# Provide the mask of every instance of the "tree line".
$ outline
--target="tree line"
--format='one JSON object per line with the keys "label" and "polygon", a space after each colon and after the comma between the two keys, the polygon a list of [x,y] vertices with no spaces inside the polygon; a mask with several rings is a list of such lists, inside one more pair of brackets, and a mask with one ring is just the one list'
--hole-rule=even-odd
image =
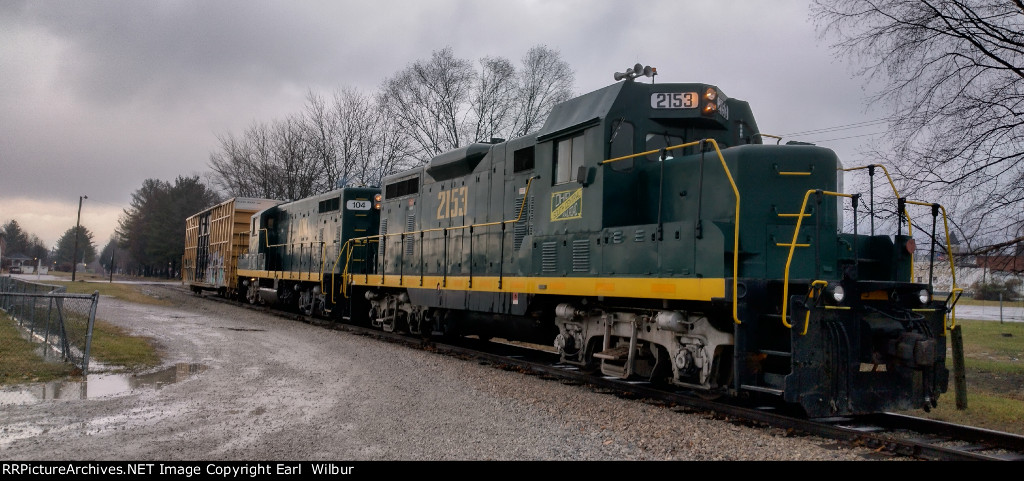
{"label": "tree line", "polygon": [[383,81],[372,95],[352,88],[341,88],[328,97],[310,90],[302,111],[278,120],[252,123],[244,132],[218,135],[219,146],[209,157],[214,183],[229,197],[235,196],[293,200],[329,191],[340,185],[379,185],[385,176],[429,161],[433,156],[474,142],[513,138],[539,130],[553,106],[573,96],[574,73],[557,51],[540,44],[528,50],[518,67],[504,57],[484,57],[475,62],[455,56],[451,47],[434,51],[430,58],[417,61]]}
{"label": "tree line", "polygon": [[[35,234],[26,232],[17,221],[12,219],[0,228],[0,243],[3,258],[2,267],[8,270],[12,265],[12,256],[21,255],[31,259],[31,262],[25,261],[35,267],[42,266],[64,270],[71,270],[72,260],[75,256],[76,227],[71,227],[64,232],[52,249],[48,249],[43,241]],[[83,226],[77,226],[77,232],[78,250],[77,259],[79,263],[91,263],[96,257],[96,249],[93,243],[93,233]]]}

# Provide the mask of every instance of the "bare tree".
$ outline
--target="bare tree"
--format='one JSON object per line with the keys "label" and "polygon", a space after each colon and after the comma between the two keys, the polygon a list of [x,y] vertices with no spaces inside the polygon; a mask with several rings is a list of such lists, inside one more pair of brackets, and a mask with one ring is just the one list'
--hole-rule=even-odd
{"label": "bare tree", "polygon": [[464,124],[467,113],[467,105],[474,76],[472,66],[468,61],[456,58],[450,47],[434,52],[429,61],[417,61],[386,81],[378,94],[377,102],[391,114],[399,125],[419,148],[419,155],[425,159],[458,147],[465,142]]}
{"label": "bare tree", "polygon": [[574,74],[568,63],[562,60],[558,51],[542,45],[531,48],[522,60],[522,67],[518,74],[519,82],[517,98],[517,109],[511,133],[513,137],[526,135],[541,128],[554,105],[573,97]]}
{"label": "bare tree", "polygon": [[243,152],[248,163],[243,168],[245,178],[252,196],[276,199],[280,199],[282,190],[276,178],[275,159],[273,145],[273,135],[271,126],[265,123],[253,122],[245,132],[245,144]]}
{"label": "bare tree", "polygon": [[515,105],[515,96],[517,89],[515,74],[515,68],[509,60],[499,57],[486,57],[479,60],[481,69],[474,85],[471,102],[472,114],[475,126],[472,139],[476,141],[485,141],[495,137],[502,137],[508,134]]}
{"label": "bare tree", "polygon": [[329,190],[332,186],[326,180],[324,164],[311,155],[308,139],[304,136],[305,130],[301,117],[290,116],[283,121],[275,122],[272,132],[273,173],[268,178],[277,180],[283,190],[277,198],[288,200],[296,200]]}
{"label": "bare tree", "polygon": [[254,122],[239,139],[230,133],[218,136],[220,151],[210,154],[210,165],[215,175],[215,184],[225,193],[230,196],[274,198],[278,198],[284,189],[277,184],[274,163],[271,128],[266,124]]}
{"label": "bare tree", "polygon": [[969,253],[983,253],[1024,240],[1024,152],[1024,0],[814,0],[811,9],[821,36],[831,39],[834,48],[861,66],[857,73],[881,89],[870,100],[891,111],[888,138],[891,149],[875,149],[871,154],[893,166],[904,187],[902,194],[929,200],[939,200],[955,213],[954,224]]}
{"label": "bare tree", "polygon": [[246,152],[244,142],[238,140],[232,134],[218,135],[219,150],[210,154],[210,160],[209,164],[214,174],[214,182],[221,191],[230,193],[235,196],[254,196],[254,192],[250,191],[248,175],[251,170],[250,159]]}
{"label": "bare tree", "polygon": [[373,138],[372,144],[374,151],[372,156],[368,158],[369,163],[364,166],[362,173],[362,178],[367,185],[383,185],[383,179],[387,176],[411,168],[420,163],[418,159],[411,153],[414,147],[410,145],[408,137],[404,133],[400,124],[384,112],[378,112],[375,123],[375,127],[372,132]]}
{"label": "bare tree", "polygon": [[434,156],[472,142],[523,135],[540,127],[554,104],[570,97],[573,74],[557,52],[542,46],[532,48],[523,60],[523,69],[517,72],[509,60],[495,56],[479,59],[480,71],[474,69],[474,63],[455,57],[451,47],[434,52],[429,60],[417,61],[384,82],[374,96],[349,88],[338,89],[330,100],[309,90],[304,111],[278,122],[255,122],[239,136],[228,133],[218,136],[219,149],[209,156],[214,182],[225,195],[282,199],[295,199],[329,191],[344,182],[361,185],[380,185],[383,177],[428,161]]}
{"label": "bare tree", "polygon": [[339,130],[338,120],[331,108],[321,95],[309,90],[306,97],[307,103],[301,125],[309,154],[309,161],[319,163],[324,175],[324,183],[328,186],[335,186],[339,179],[344,176],[344,166],[340,164],[338,145],[346,140],[338,136],[342,134]]}
{"label": "bare tree", "polygon": [[376,154],[375,144],[375,131],[381,128],[377,121],[378,109],[372,98],[352,88],[344,88],[335,93],[332,106],[332,110],[338,129],[338,150],[341,176],[348,181],[357,184],[367,185],[367,178],[364,171]]}

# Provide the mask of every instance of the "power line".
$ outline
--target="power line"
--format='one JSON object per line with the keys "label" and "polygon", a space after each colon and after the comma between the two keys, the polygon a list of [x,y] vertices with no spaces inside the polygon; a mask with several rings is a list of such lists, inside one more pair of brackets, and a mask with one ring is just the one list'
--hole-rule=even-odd
{"label": "power line", "polygon": [[889,121],[884,118],[877,119],[853,123],[803,131],[781,134],[784,137],[813,134],[855,129],[873,126],[886,123]]}
{"label": "power line", "polygon": [[881,135],[888,132],[883,131],[879,131],[881,132],[876,132],[835,138],[826,139],[822,139],[810,141],[810,143],[820,143],[857,138],[870,136]]}

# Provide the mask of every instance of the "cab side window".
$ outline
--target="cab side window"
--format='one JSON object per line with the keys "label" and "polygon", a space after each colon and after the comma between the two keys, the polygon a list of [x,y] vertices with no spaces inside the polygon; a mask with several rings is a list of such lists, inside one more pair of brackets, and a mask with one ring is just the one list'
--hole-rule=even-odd
{"label": "cab side window", "polygon": [[[612,124],[609,145],[609,159],[613,159],[634,154],[634,147],[633,143],[634,129],[633,124],[629,122],[621,120],[617,120]],[[632,169],[634,162],[634,158],[615,161],[610,164],[612,169],[618,171],[626,171]]]}
{"label": "cab side window", "polygon": [[581,133],[577,135],[559,140],[556,144],[554,168],[554,184],[560,184],[575,181],[579,168],[583,166],[584,152],[584,135]]}

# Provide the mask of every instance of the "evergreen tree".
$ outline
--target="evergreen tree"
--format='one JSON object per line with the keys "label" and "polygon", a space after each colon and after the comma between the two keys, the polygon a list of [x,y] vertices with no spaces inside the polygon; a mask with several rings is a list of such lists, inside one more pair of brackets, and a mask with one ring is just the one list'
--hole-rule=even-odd
{"label": "evergreen tree", "polygon": [[[58,240],[55,249],[55,259],[60,269],[70,270],[75,256],[76,231],[76,227],[70,227]],[[89,264],[96,258],[96,248],[93,244],[93,233],[83,226],[78,226],[77,251],[77,262]]]}

